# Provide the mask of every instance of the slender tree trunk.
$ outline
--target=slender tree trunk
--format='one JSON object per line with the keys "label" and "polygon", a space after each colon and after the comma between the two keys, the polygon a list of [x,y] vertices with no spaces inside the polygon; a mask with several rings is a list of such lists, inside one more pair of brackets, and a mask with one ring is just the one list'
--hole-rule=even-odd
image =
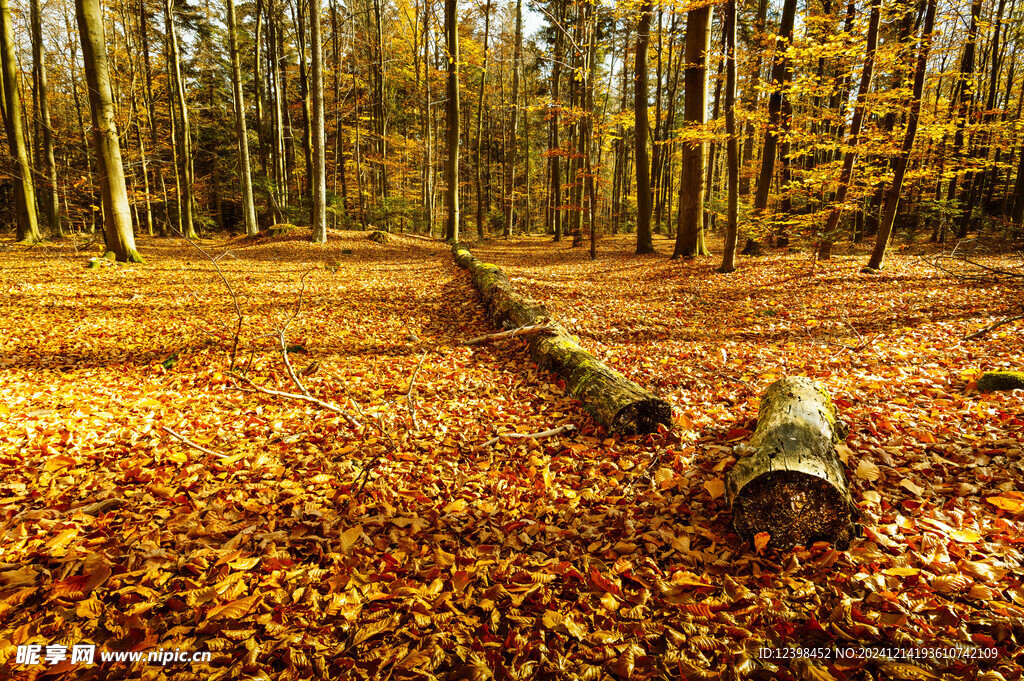
{"label": "slender tree trunk", "polygon": [[326,153],[323,87],[323,63],[321,32],[321,0],[309,0],[309,16],[311,47],[311,82],[312,192],[312,209],[311,213],[312,239],[313,243],[327,243],[326,202]]}
{"label": "slender tree trunk", "polygon": [[489,32],[491,8],[491,0],[487,0],[484,12],[485,23],[483,49],[483,62],[477,102],[476,139],[475,149],[476,165],[475,171],[476,189],[476,218],[478,239],[483,240],[485,236],[485,223],[483,179],[484,171],[482,161],[482,140],[483,124],[489,57]]}
{"label": "slender tree trunk", "polygon": [[10,152],[15,168],[15,195],[17,215],[17,240],[28,244],[40,242],[43,238],[39,230],[32,171],[23,126],[21,101],[19,95],[18,73],[9,0],[0,0],[0,61],[2,65],[2,82],[5,124]]}
{"label": "slender tree trunk", "polygon": [[[142,262],[142,258],[136,249],[132,228],[131,213],[121,156],[108,69],[102,10],[99,0],[76,0],[76,15],[80,32],[93,126],[94,140],[104,215],[104,225],[107,249],[115,254],[119,262]],[[0,0],[4,9],[8,0]]]}
{"label": "slender tree trunk", "polygon": [[918,125],[928,57],[932,39],[937,0],[929,0],[919,45],[913,92],[905,135],[900,153],[895,160],[894,176],[887,195],[884,209],[872,255],[867,266],[867,270],[877,270],[881,268],[893,226],[909,158],[916,136]]}
{"label": "slender tree trunk", "polygon": [[821,259],[829,259],[831,252],[832,243],[837,233],[838,223],[853,175],[854,168],[858,154],[859,139],[866,107],[866,102],[872,81],[880,18],[881,0],[871,0],[871,7],[867,38],[866,54],[861,76],[854,112],[851,120],[846,152],[833,206],[828,215],[817,257]]}
{"label": "slender tree trunk", "polygon": [[710,6],[705,6],[688,12],[685,51],[685,99],[684,116],[686,123],[694,132],[701,131],[697,136],[701,141],[684,141],[681,147],[681,165],[676,239],[673,259],[710,254],[704,243],[703,212],[705,189],[704,182],[707,144],[703,139],[702,129],[707,121],[708,90],[707,85],[707,70],[710,47]]}
{"label": "slender tree trunk", "polygon": [[196,238],[194,223],[194,201],[193,194],[194,174],[188,106],[181,71],[176,30],[171,0],[165,0],[166,37],[170,62],[168,66],[179,116],[178,137],[181,180],[179,201],[184,234],[189,238]]}
{"label": "slender tree trunk", "polygon": [[49,102],[47,71],[45,67],[40,12],[40,0],[31,0],[31,14],[33,65],[39,103],[39,123],[42,128],[42,169],[47,185],[45,196],[46,225],[51,234],[64,236],[59,214],[59,198],[56,165],[53,144]]}
{"label": "slender tree trunk", "polygon": [[737,19],[736,0],[727,0],[725,22],[726,50],[725,116],[727,140],[727,163],[728,203],[727,224],[722,265],[718,271],[724,273],[735,271],[735,256],[737,243],[738,223],[739,171],[740,158],[739,141],[737,137],[735,109],[737,72],[736,65],[736,47]]}
{"label": "slender tree trunk", "polygon": [[653,3],[649,1],[642,4],[637,36],[635,96],[635,112],[637,203],[638,213],[636,254],[645,254],[654,252],[651,227],[652,207],[650,164],[648,149],[649,126],[648,121],[648,70],[647,63],[652,7]]}
{"label": "slender tree trunk", "polygon": [[[560,25],[554,27],[556,32],[554,54],[554,62],[552,66],[552,108],[550,114],[550,149],[555,153],[550,157],[551,167],[551,192],[552,218],[554,230],[554,242],[560,242],[563,232],[562,189],[561,158],[561,147],[559,121],[561,111],[560,90],[564,40],[564,33]],[[560,23],[564,24],[566,3],[558,2],[558,16]]]}
{"label": "slender tree trunk", "polygon": [[249,151],[247,134],[240,62],[237,46],[236,27],[234,0],[227,0],[227,16],[232,87],[234,99],[236,140],[238,147],[238,172],[241,184],[241,198],[246,235],[252,236],[258,233],[253,192]]}
{"label": "slender tree trunk", "polygon": [[507,239],[511,234],[513,222],[515,169],[516,165],[518,144],[517,139],[519,112],[518,100],[519,92],[519,65],[522,47],[522,0],[516,0],[516,25],[513,52],[511,104],[511,117],[509,139],[510,146],[506,155],[506,203],[504,207],[504,235]]}
{"label": "slender tree trunk", "polygon": [[[755,218],[760,218],[766,212],[771,185],[775,172],[780,132],[782,128],[783,99],[790,75],[789,59],[785,54],[792,42],[796,5],[796,0],[785,0],[781,17],[779,33],[776,39],[775,58],[771,75],[774,91],[770,96],[768,109],[769,123],[765,136],[762,154],[761,167],[756,187],[753,213]],[[757,240],[752,237],[744,249],[745,253],[755,252],[760,249]]]}
{"label": "slender tree trunk", "polygon": [[445,0],[445,26],[448,56],[447,100],[446,107],[448,158],[446,168],[446,199],[447,215],[445,233],[445,241],[458,241],[460,224],[459,205],[459,163],[460,129],[459,78],[459,46],[457,0]]}

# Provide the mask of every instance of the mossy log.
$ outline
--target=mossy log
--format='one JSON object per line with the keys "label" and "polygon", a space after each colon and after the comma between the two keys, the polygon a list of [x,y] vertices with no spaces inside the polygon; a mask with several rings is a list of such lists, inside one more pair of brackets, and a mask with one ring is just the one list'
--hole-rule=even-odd
{"label": "mossy log", "polygon": [[565,381],[567,395],[580,400],[591,415],[611,432],[630,434],[653,432],[659,424],[671,426],[671,408],[669,404],[614,371],[585,349],[560,325],[549,319],[545,305],[518,295],[503,271],[495,265],[479,261],[464,244],[454,243],[452,247],[453,258],[459,266],[469,271],[493,322],[507,330],[546,322],[551,328],[550,333],[529,335],[529,347],[532,357],[540,366],[557,374]]}
{"label": "mossy log", "polygon": [[386,232],[378,230],[375,230],[366,237],[371,240],[380,244],[387,244],[390,240],[390,235]]}
{"label": "mossy log", "polygon": [[984,373],[978,381],[977,385],[979,392],[1006,391],[1020,389],[1024,389],[1024,372],[1020,371],[993,371]]}
{"label": "mossy log", "polygon": [[727,474],[726,488],[732,508],[734,530],[746,540],[763,531],[770,535],[769,546],[786,551],[798,544],[806,546],[816,541],[827,541],[845,549],[853,535],[857,513],[850,494],[842,462],[837,455],[836,446],[846,435],[845,425],[839,420],[831,400],[825,390],[806,377],[787,377],[773,383],[761,398],[757,426],[745,454]]}

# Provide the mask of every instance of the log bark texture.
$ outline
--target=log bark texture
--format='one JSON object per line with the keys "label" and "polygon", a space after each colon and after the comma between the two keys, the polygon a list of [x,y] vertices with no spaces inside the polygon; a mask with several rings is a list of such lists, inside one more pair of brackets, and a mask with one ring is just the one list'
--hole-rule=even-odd
{"label": "log bark texture", "polygon": [[611,432],[629,434],[653,432],[659,424],[671,426],[671,408],[669,404],[614,371],[585,349],[560,325],[550,320],[544,304],[523,297],[516,293],[504,272],[495,265],[479,261],[464,244],[454,243],[452,247],[453,258],[459,266],[469,271],[493,322],[500,327],[508,329],[546,323],[551,327],[550,332],[529,335],[529,347],[532,357],[540,366],[557,374],[565,381],[567,395],[581,401],[588,412]]}
{"label": "log bark texture", "polygon": [[765,391],[760,404],[757,427],[750,441],[746,456],[740,459],[727,475],[726,488],[732,508],[734,529],[746,540],[763,531],[771,534],[770,547],[785,551],[798,544],[806,546],[816,541],[827,541],[845,549],[853,535],[857,511],[851,499],[843,464],[836,452],[836,445],[846,436],[846,427],[838,418],[831,400],[823,388],[806,377],[787,377],[775,382]]}

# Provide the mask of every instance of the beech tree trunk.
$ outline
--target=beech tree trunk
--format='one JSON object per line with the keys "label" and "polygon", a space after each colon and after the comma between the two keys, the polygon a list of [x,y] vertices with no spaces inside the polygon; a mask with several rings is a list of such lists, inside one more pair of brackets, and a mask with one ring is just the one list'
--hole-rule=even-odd
{"label": "beech tree trunk", "polygon": [[178,140],[180,145],[179,152],[179,160],[181,177],[180,194],[180,208],[184,234],[189,238],[196,238],[194,223],[193,189],[194,179],[194,171],[191,136],[188,108],[183,79],[182,77],[173,9],[171,0],[165,0],[166,37],[169,57],[168,67],[179,116]]}
{"label": "beech tree trunk", "polygon": [[870,271],[881,269],[892,230],[906,172],[918,128],[927,61],[930,49],[936,9],[936,0],[929,0],[919,46],[913,90],[907,126],[902,147],[894,163],[894,176],[886,197],[884,208],[872,254],[866,269]]}
{"label": "beech tree trunk", "polygon": [[737,135],[735,109],[737,72],[736,63],[736,31],[737,15],[736,0],[727,0],[725,24],[726,40],[726,75],[725,98],[725,115],[727,142],[728,206],[727,213],[727,223],[722,266],[717,270],[725,274],[735,270],[735,255],[737,243],[738,223],[739,167],[739,141]]}
{"label": "beech tree trunk", "polygon": [[805,377],[787,377],[773,383],[762,396],[758,416],[758,423],[746,453],[727,474],[726,489],[732,509],[734,530],[746,540],[764,532],[770,535],[770,547],[785,551],[796,545],[808,546],[814,541],[828,541],[843,549],[853,536],[857,512],[850,495],[843,464],[836,452],[836,444],[845,438],[846,432],[827,393],[817,384]]}
{"label": "beech tree trunk", "polygon": [[39,123],[42,129],[42,146],[41,155],[46,186],[44,194],[46,225],[52,235],[64,235],[59,214],[59,200],[57,176],[50,116],[48,78],[44,60],[44,50],[41,23],[40,0],[31,0],[31,23],[34,77],[38,91],[39,109]]}
{"label": "beech tree trunk", "polygon": [[245,115],[245,110],[241,78],[241,70],[237,47],[234,0],[227,0],[227,16],[232,84],[235,106],[235,128],[239,154],[239,174],[241,185],[241,198],[246,235],[253,236],[258,233],[253,193],[249,151]]}
{"label": "beech tree trunk", "polygon": [[21,102],[19,97],[18,74],[9,0],[0,0],[0,65],[2,69],[2,81],[4,113],[8,143],[15,168],[15,196],[17,216],[17,240],[30,244],[42,241],[39,229],[32,172],[23,128]]}
{"label": "beech tree trunk", "polygon": [[[707,144],[703,139],[699,142],[685,140],[681,145],[681,164],[676,240],[673,258],[710,254],[704,243],[703,214]],[[687,125],[692,128],[703,127],[707,120],[708,90],[707,85],[707,70],[710,48],[710,5],[688,12],[685,51],[685,96],[684,117]]]}
{"label": "beech tree trunk", "polygon": [[637,200],[637,237],[636,254],[645,254],[654,252],[651,227],[652,209],[650,170],[650,161],[647,147],[649,134],[648,111],[648,72],[647,63],[652,7],[652,2],[645,2],[641,7],[639,26],[637,32],[637,47],[635,63],[635,109],[634,114],[635,128]]}
{"label": "beech tree trunk", "polygon": [[473,256],[465,245],[456,243],[452,245],[453,258],[458,265],[470,272],[474,284],[479,291],[494,323],[502,328],[513,329],[545,322],[553,328],[550,334],[531,334],[529,344],[531,355],[540,366],[557,374],[564,380],[567,395],[581,401],[585,409],[609,431],[628,434],[653,432],[659,425],[671,426],[671,405],[615,372],[582,347],[564,328],[548,319],[547,311],[543,304],[524,298],[515,292],[503,271],[495,265],[483,262]]}
{"label": "beech tree trunk", "polygon": [[459,172],[460,122],[459,86],[458,72],[460,59],[459,52],[457,0],[445,0],[445,26],[448,54],[447,102],[446,107],[448,158],[445,170],[447,183],[446,192],[447,217],[445,231],[445,240],[458,241],[460,223],[459,206],[459,189],[458,184]]}
{"label": "beech tree trunk", "polygon": [[100,0],[76,0],[76,15],[82,42],[84,67],[88,86],[88,92],[93,124],[93,137],[104,216],[103,220],[107,250],[114,253],[119,262],[144,262],[135,247],[130,208],[114,113],[113,98],[110,84],[102,10]]}
{"label": "beech tree trunk", "polygon": [[323,62],[321,32],[321,0],[309,0],[309,15],[311,43],[311,81],[310,85],[311,105],[311,117],[310,126],[312,165],[310,181],[312,185],[312,200],[311,219],[312,231],[311,238],[314,243],[327,243],[326,204],[326,148],[323,86]]}

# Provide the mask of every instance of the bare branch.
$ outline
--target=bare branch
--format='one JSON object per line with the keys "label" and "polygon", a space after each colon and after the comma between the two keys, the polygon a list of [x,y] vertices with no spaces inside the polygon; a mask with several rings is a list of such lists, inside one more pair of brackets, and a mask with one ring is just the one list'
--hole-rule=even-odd
{"label": "bare branch", "polygon": [[417,376],[429,351],[425,351],[422,356],[413,373],[406,394],[407,406],[409,410],[414,429],[418,429],[419,428],[416,417],[414,400],[412,393]]}
{"label": "bare branch", "polygon": [[524,326],[508,331],[485,335],[467,340],[460,343],[463,345],[474,345],[485,344],[501,340],[510,339],[519,336],[523,336],[547,332],[554,333],[555,331],[551,326],[544,324],[540,325]]}
{"label": "bare branch", "polygon": [[251,387],[251,389],[257,392],[272,396],[305,401],[316,405],[324,409],[340,414],[354,427],[358,428],[362,425],[356,420],[346,411],[339,406],[316,398],[306,394],[292,393],[266,388],[255,383],[249,378],[235,374],[229,374],[230,377],[236,380],[241,381]]}
{"label": "bare branch", "polygon": [[532,433],[505,433],[489,440],[482,445],[488,447],[498,443],[502,438],[540,438],[553,436],[577,430],[576,426],[572,424],[566,424],[556,428],[544,431]]}
{"label": "bare branch", "polygon": [[995,329],[1019,320],[1024,319],[1024,314],[1004,318],[963,337],[963,340],[971,340],[979,338],[985,335]]}
{"label": "bare branch", "polygon": [[164,431],[183,443],[203,453],[220,458],[228,458],[227,455],[221,454],[212,450],[205,448],[190,440],[186,437],[165,426],[160,426]]}

